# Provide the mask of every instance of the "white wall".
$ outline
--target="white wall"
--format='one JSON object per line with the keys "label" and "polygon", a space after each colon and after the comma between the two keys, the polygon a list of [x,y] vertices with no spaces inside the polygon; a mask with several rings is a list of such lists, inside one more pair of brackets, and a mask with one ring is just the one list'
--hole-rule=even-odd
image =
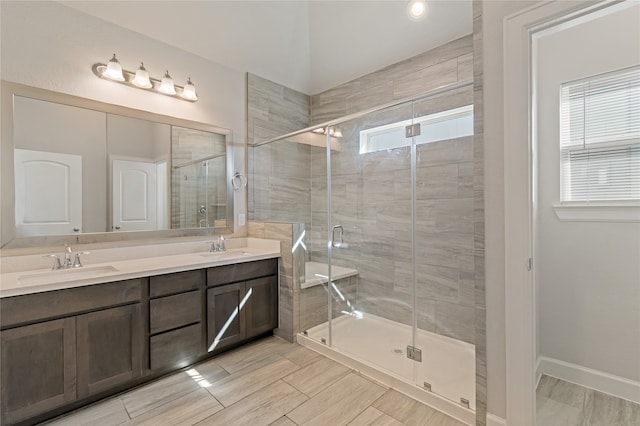
{"label": "white wall", "polygon": [[636,381],[640,380],[640,222],[628,223],[560,221],[551,207],[559,202],[559,88],[561,83],[605,72],[640,64],[640,2],[633,7],[623,9],[572,27],[544,34],[534,46],[537,55],[538,141],[538,193],[539,197],[536,240],[536,267],[539,349],[541,355]]}
{"label": "white wall", "polygon": [[504,166],[503,103],[503,19],[509,15],[530,6],[536,1],[482,1],[482,33],[484,92],[484,138],[485,202],[485,252],[487,360],[487,412],[506,419],[506,368],[505,325],[505,268],[504,259],[505,251],[504,228]]}
{"label": "white wall", "polygon": [[[137,33],[119,27],[55,2],[1,1],[0,5],[1,25],[1,62],[0,77],[5,80],[109,103],[224,127],[233,131],[235,169],[244,171],[244,138],[245,134],[244,103],[244,73],[204,59]],[[90,69],[93,64],[99,62],[105,63],[115,52],[124,68],[134,71],[142,60],[152,77],[160,78],[167,68],[178,85],[184,85],[188,76],[195,83],[199,99],[197,103],[190,103],[98,79]],[[244,195],[236,193],[236,225],[238,210],[246,211]]]}

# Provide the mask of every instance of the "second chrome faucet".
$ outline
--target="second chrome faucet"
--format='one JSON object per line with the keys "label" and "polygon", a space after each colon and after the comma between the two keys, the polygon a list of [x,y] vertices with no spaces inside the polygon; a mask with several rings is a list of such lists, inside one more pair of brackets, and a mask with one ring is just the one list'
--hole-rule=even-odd
{"label": "second chrome faucet", "polygon": [[226,251],[226,247],[225,240],[224,236],[219,236],[217,240],[218,241],[214,241],[211,243],[210,252],[222,252]]}
{"label": "second chrome faucet", "polygon": [[46,257],[50,257],[54,259],[54,263],[51,270],[78,268],[83,266],[80,257],[81,254],[89,254],[89,252],[76,252],[74,257],[74,253],[70,244],[65,243],[64,256],[62,262],[59,256],[54,254],[44,256]]}

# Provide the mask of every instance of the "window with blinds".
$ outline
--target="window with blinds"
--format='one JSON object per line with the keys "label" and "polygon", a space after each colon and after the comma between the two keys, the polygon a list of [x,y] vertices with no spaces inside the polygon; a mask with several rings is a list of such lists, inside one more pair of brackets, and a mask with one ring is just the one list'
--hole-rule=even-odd
{"label": "window with blinds", "polygon": [[640,66],[637,66],[561,85],[560,131],[561,191],[561,202],[575,202],[640,201]]}

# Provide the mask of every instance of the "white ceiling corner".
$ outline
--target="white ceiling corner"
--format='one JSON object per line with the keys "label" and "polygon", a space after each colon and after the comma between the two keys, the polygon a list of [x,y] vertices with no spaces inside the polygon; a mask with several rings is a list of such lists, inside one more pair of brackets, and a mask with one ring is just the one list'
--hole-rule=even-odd
{"label": "white ceiling corner", "polygon": [[114,1],[62,0],[63,4],[220,64],[243,72],[247,71],[307,94],[315,94],[438,46],[472,32],[472,15],[471,0],[427,0],[429,11],[427,17],[419,22],[410,21],[405,12],[408,0],[315,0],[155,1]]}

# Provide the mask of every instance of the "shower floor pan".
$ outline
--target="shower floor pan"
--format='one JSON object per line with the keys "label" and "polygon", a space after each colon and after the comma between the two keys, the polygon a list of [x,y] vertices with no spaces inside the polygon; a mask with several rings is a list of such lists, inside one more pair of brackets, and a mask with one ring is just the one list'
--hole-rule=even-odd
{"label": "shower floor pan", "polygon": [[[344,315],[333,320],[332,335],[332,347],[328,346],[329,339],[328,324],[324,323],[307,330],[307,334],[300,333],[297,338],[300,344],[321,353],[420,401],[469,425],[475,424],[475,346],[471,344],[422,330],[417,330],[415,347],[421,350],[422,362],[413,361],[407,358],[407,346],[411,344],[411,327],[373,315],[364,313],[360,316]],[[469,401],[469,409],[461,400]],[[427,391],[427,384],[431,385],[431,391]]]}

